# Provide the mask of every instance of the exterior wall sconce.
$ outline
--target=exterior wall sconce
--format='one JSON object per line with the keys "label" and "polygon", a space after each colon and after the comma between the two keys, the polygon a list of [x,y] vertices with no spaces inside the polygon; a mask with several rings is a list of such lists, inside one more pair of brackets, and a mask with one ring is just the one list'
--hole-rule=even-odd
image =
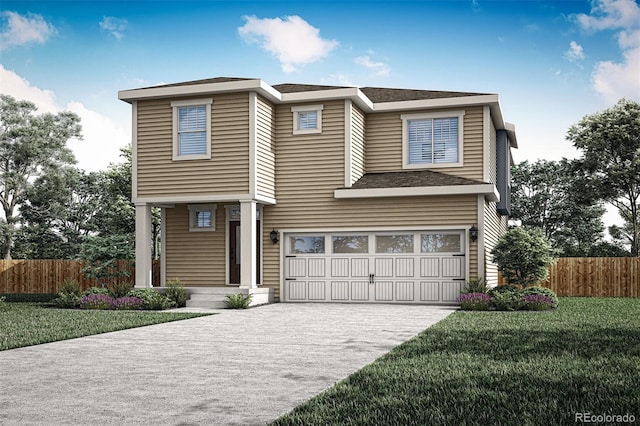
{"label": "exterior wall sconce", "polygon": [[469,229],[469,235],[472,242],[476,242],[478,238],[478,229],[475,224]]}
{"label": "exterior wall sconce", "polygon": [[275,230],[275,228],[269,233],[270,239],[274,245],[278,243],[279,241],[279,236],[278,231]]}

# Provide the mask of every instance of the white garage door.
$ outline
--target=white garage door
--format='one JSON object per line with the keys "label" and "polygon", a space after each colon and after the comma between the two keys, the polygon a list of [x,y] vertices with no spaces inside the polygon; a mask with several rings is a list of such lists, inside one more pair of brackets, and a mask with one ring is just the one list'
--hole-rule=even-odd
{"label": "white garage door", "polygon": [[455,302],[464,283],[466,265],[464,231],[440,231],[344,233],[297,233],[285,234],[284,285],[284,302],[323,302],[446,303]]}

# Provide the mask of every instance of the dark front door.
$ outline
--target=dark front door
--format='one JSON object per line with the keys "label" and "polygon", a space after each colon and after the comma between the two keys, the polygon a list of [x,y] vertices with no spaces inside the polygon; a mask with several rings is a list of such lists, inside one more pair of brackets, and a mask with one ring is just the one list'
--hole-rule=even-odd
{"label": "dark front door", "polygon": [[[229,247],[228,251],[229,255],[229,284],[240,284],[241,274],[240,275],[241,265],[241,253],[240,244],[241,232],[240,221],[230,221],[228,230],[229,234]],[[256,234],[256,248],[257,246],[256,271],[257,283],[261,282],[260,270],[261,256],[261,248],[260,239],[261,235],[260,228],[260,220],[258,220],[256,225],[257,229]]]}

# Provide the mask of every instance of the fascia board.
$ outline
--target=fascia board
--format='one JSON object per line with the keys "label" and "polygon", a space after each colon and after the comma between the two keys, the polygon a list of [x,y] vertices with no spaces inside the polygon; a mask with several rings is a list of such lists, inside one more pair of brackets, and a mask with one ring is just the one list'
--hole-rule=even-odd
{"label": "fascia board", "polygon": [[213,93],[224,93],[242,91],[250,91],[255,90],[269,98],[276,101],[280,99],[279,93],[270,86],[259,79],[253,79],[228,82],[200,84],[194,85],[170,86],[151,88],[137,89],[118,91],[118,97],[120,100],[127,101],[158,98],[176,96],[184,96],[199,95]]}
{"label": "fascia board", "polygon": [[351,88],[345,88],[302,92],[286,93],[282,94],[282,102],[292,103],[295,102],[310,102],[326,100],[347,99],[351,99],[354,103],[367,112],[372,112],[374,108],[374,104],[361,92],[359,88],[353,87]]}
{"label": "fascia board", "polygon": [[505,122],[505,126],[504,127],[507,132],[510,142],[511,147],[514,148],[518,148],[516,133],[515,129],[515,125],[511,123]]}
{"label": "fascia board", "polygon": [[334,198],[339,199],[370,198],[395,197],[420,196],[455,195],[463,195],[480,194],[484,195],[491,201],[498,201],[500,197],[495,185],[491,184],[478,184],[475,185],[439,186],[417,187],[379,188],[363,189],[338,189],[334,191]]}
{"label": "fascia board", "polygon": [[415,109],[427,109],[436,108],[453,107],[492,104],[498,104],[498,95],[490,94],[492,95],[484,95],[461,97],[417,100],[390,102],[374,103],[374,112],[380,112]]}

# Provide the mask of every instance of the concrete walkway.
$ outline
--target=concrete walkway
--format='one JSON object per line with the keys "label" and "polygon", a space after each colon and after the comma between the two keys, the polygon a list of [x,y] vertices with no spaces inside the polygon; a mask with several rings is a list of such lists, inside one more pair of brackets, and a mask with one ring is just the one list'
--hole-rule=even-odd
{"label": "concrete walkway", "polygon": [[0,352],[0,425],[241,425],[264,424],[279,417],[453,312],[456,307],[346,304],[274,304],[240,311],[223,310],[217,315],[151,326]]}

